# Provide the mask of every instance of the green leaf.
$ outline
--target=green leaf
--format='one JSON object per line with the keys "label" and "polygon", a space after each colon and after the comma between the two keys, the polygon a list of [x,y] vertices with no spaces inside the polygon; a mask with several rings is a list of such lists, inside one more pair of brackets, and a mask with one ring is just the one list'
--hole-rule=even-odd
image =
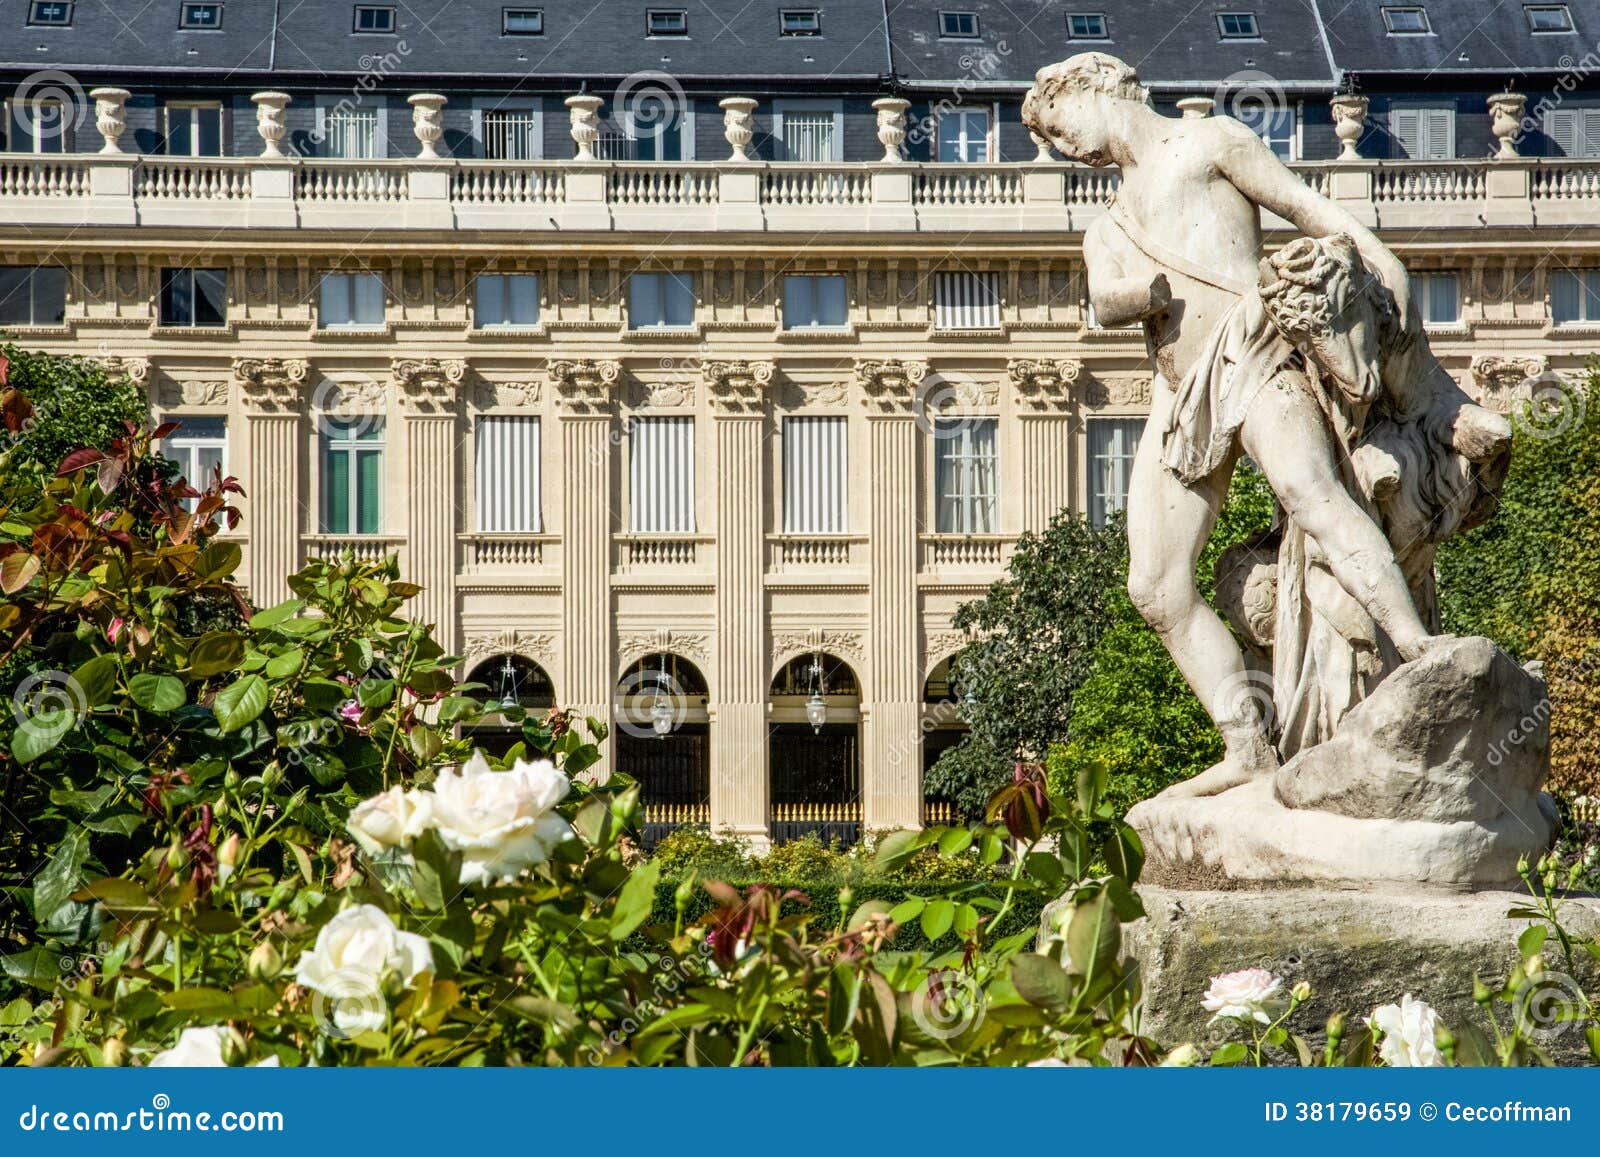
{"label": "green leaf", "polygon": [[1249,1058],[1249,1051],[1243,1043],[1234,1041],[1223,1045],[1213,1052],[1210,1058],[1210,1065],[1215,1066],[1231,1066],[1241,1064]]}
{"label": "green leaf", "polygon": [[356,699],[364,709],[384,708],[393,700],[397,686],[395,680],[385,679],[369,679],[361,682],[356,689]]}
{"label": "green leaf", "polygon": [[305,652],[302,648],[292,647],[274,656],[265,664],[264,675],[270,679],[281,679],[293,675],[300,667],[304,661]]}
{"label": "green leaf", "polygon": [[102,654],[90,659],[73,672],[72,679],[80,689],[86,706],[95,707],[108,703],[116,691],[116,678],[118,671],[118,660],[114,654]]}
{"label": "green leaf", "polygon": [[217,694],[212,705],[220,731],[225,734],[239,730],[255,720],[267,706],[269,691],[268,683],[259,675],[245,674]]}
{"label": "green leaf", "polygon": [[129,695],[135,703],[146,710],[159,714],[167,714],[184,705],[188,698],[183,683],[175,677],[142,672],[129,680]]}
{"label": "green leaf", "polygon": [[34,916],[37,924],[46,925],[79,886],[81,870],[88,853],[88,835],[81,826],[73,826],[57,846],[34,882]]}
{"label": "green leaf", "polygon": [[1520,954],[1525,958],[1530,957],[1541,951],[1548,934],[1548,927],[1541,925],[1528,927],[1518,938],[1518,947]]}
{"label": "green leaf", "polygon": [[827,993],[826,1022],[827,1030],[832,1036],[844,1033],[854,1021],[859,1006],[862,978],[861,974],[847,964],[842,963],[835,966],[831,973]]}
{"label": "green leaf", "polygon": [[62,967],[63,959],[60,955],[40,947],[32,947],[14,955],[0,956],[0,972],[12,980],[47,990],[54,990],[63,975]]}
{"label": "green leaf", "polygon": [[1081,815],[1088,817],[1094,813],[1105,793],[1108,781],[1108,769],[1102,760],[1094,759],[1081,769],[1078,775],[1076,785],[1078,807]]}
{"label": "green leaf", "polygon": [[1034,953],[1021,953],[1012,960],[1011,980],[1019,995],[1031,1005],[1046,1009],[1063,1007],[1071,1003],[1075,987],[1072,977],[1052,958]]}
{"label": "green leaf", "polygon": [[954,920],[956,905],[951,900],[939,899],[928,903],[921,914],[920,923],[924,936],[931,942],[935,942],[944,936],[950,929]]}
{"label": "green leaf", "polygon": [[904,924],[918,917],[923,911],[927,903],[923,898],[911,897],[892,908],[889,914],[891,921],[897,924]]}
{"label": "green leaf", "polygon": [[98,880],[73,893],[71,898],[83,902],[94,900],[104,905],[109,911],[120,912],[155,910],[155,905],[143,887],[134,881],[119,877],[111,877]]}
{"label": "green leaf", "polygon": [[1600,1063],[1600,1026],[1590,1026],[1585,1029],[1585,1036],[1591,1055],[1596,1061]]}
{"label": "green leaf", "polygon": [[[240,564],[242,557],[242,551],[239,543],[212,541],[200,553],[196,563],[196,570],[203,577],[209,579],[221,579],[234,572]],[[191,480],[197,488],[203,488],[208,482]]]}
{"label": "green leaf", "polygon": [[652,860],[645,867],[633,871],[622,889],[612,915],[610,933],[611,939],[618,942],[623,941],[635,931],[651,913],[660,876],[660,862]]}
{"label": "green leaf", "polygon": [[908,860],[922,847],[921,832],[909,830],[898,830],[891,833],[880,842],[876,850],[874,858],[877,864],[886,868],[896,867]]}
{"label": "green leaf", "polygon": [[1086,977],[1093,977],[1116,959],[1121,946],[1121,929],[1110,896],[1103,888],[1091,899],[1076,906],[1068,924],[1066,939],[1072,970]]}
{"label": "green leaf", "polygon": [[965,938],[971,935],[977,928],[979,924],[979,914],[976,908],[969,904],[962,904],[957,907],[953,924],[953,929],[959,937]]}
{"label": "green leaf", "polygon": [[243,637],[233,632],[213,631],[202,635],[189,652],[189,663],[192,674],[198,678],[209,678],[235,669],[243,663],[246,652],[246,643]]}
{"label": "green leaf", "polygon": [[77,724],[77,713],[67,710],[44,710],[27,718],[16,730],[12,738],[12,755],[20,763],[29,763],[55,748]]}
{"label": "green leaf", "polygon": [[303,600],[291,599],[272,607],[256,612],[248,622],[253,631],[262,631],[277,627],[295,617],[304,606]]}
{"label": "green leaf", "polygon": [[948,830],[942,834],[938,840],[938,847],[941,855],[952,856],[964,851],[971,846],[973,839],[973,833],[969,828],[957,827]]}
{"label": "green leaf", "polygon": [[0,591],[7,595],[14,594],[22,589],[41,570],[41,563],[38,557],[26,552],[19,552],[8,555],[0,562]]}

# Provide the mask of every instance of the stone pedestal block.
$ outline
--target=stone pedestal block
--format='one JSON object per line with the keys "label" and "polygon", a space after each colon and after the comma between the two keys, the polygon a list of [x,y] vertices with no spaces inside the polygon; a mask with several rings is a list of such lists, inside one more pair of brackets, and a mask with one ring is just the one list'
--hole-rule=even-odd
{"label": "stone pedestal block", "polygon": [[[1302,979],[1312,985],[1313,997],[1295,1016],[1291,1028],[1321,1046],[1327,1016],[1342,1010],[1354,1021],[1408,993],[1435,1006],[1447,1028],[1474,1022],[1493,1036],[1472,996],[1474,972],[1492,983],[1504,977],[1519,959],[1516,941],[1531,921],[1506,917],[1509,909],[1526,904],[1526,894],[1496,891],[1457,895],[1316,890],[1230,891],[1178,890],[1146,885],[1139,888],[1148,916],[1124,928],[1126,950],[1138,961],[1144,983],[1142,1030],[1168,1047],[1191,1041],[1208,1048],[1237,1037],[1238,1028],[1210,1027],[1201,1001],[1212,975],[1260,966],[1284,978],[1286,990]],[[1563,1064],[1591,1063],[1581,1026],[1554,1024],[1536,1030],[1536,1040]],[[1576,935],[1591,936],[1600,930],[1600,896],[1570,900],[1562,910],[1563,924]],[[1552,975],[1566,970],[1552,935],[1545,954]],[[1580,962],[1578,981],[1594,991],[1595,969]]]}

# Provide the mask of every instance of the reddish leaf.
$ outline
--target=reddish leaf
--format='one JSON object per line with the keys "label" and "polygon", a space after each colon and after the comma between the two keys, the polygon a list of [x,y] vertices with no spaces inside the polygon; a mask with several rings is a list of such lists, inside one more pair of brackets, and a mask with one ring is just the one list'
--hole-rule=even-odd
{"label": "reddish leaf", "polygon": [[0,590],[8,595],[13,594],[25,587],[41,568],[40,560],[32,554],[12,553],[0,561]]}
{"label": "reddish leaf", "polygon": [[58,469],[57,476],[64,476],[75,472],[85,467],[99,463],[107,459],[107,455],[103,451],[92,448],[82,448],[71,453],[63,460]]}
{"label": "reddish leaf", "polygon": [[151,433],[150,438],[153,440],[159,440],[169,435],[183,424],[179,422],[164,422],[156,427]]}
{"label": "reddish leaf", "polygon": [[4,386],[8,384],[9,367],[9,359],[2,353],[0,353],[0,386]]}
{"label": "reddish leaf", "polygon": [[[0,411],[7,431],[14,434],[20,432],[34,411],[30,402],[21,392],[14,389],[7,388],[0,396]],[[0,376],[0,385],[5,380]],[[5,360],[0,357],[0,365]]]}
{"label": "reddish leaf", "polygon": [[99,464],[97,471],[97,483],[103,494],[109,495],[115,490],[122,480],[124,468],[120,461],[113,459],[107,459]]}

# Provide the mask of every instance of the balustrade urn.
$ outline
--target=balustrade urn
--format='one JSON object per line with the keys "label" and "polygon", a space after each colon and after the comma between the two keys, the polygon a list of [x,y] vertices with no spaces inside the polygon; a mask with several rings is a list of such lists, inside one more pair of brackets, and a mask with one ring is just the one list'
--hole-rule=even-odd
{"label": "balustrade urn", "polygon": [[1211,115],[1215,104],[1213,98],[1202,96],[1192,96],[1177,100],[1177,106],[1181,111],[1184,119],[1202,119]]}
{"label": "balustrade urn", "polygon": [[1030,129],[1029,134],[1036,149],[1035,163],[1048,163],[1052,161],[1052,147],[1048,139]]}
{"label": "balustrade urn", "polygon": [[1516,144],[1522,130],[1522,122],[1528,100],[1525,94],[1507,91],[1490,96],[1488,102],[1492,120],[1492,131],[1498,143],[1497,160],[1516,159],[1519,155]]}
{"label": "balustrade urn", "polygon": [[877,136],[885,151],[883,159],[884,163],[900,163],[903,159],[901,148],[906,136],[905,114],[911,103],[903,98],[886,97],[874,100],[872,106],[877,112]]}
{"label": "balustrade urn", "polygon": [[442,110],[447,103],[447,98],[441,94],[424,93],[410,96],[408,101],[413,111],[413,131],[421,146],[418,159],[425,160],[438,160],[439,156],[436,146],[443,134]]}
{"label": "balustrade urn", "polygon": [[279,158],[284,156],[280,144],[286,134],[285,108],[293,101],[291,95],[281,92],[270,91],[253,94],[251,100],[257,107],[257,131],[263,142],[262,157]]}
{"label": "balustrade urn", "polygon": [[600,136],[598,112],[603,103],[602,98],[589,94],[579,94],[566,98],[565,103],[570,111],[570,134],[577,147],[575,160],[590,161],[595,160],[594,147]]}
{"label": "balustrade urn", "polygon": [[732,150],[729,160],[741,163],[750,159],[746,151],[754,136],[753,113],[758,104],[755,99],[742,97],[729,97],[719,102],[719,106],[724,110],[724,135]]}
{"label": "balustrade urn", "polygon": [[1341,152],[1338,159],[1342,161],[1355,161],[1360,159],[1357,147],[1363,134],[1370,101],[1365,96],[1353,94],[1342,94],[1331,99],[1330,104],[1335,123],[1335,134],[1341,143]]}
{"label": "balustrade urn", "polygon": [[121,154],[120,138],[126,129],[125,106],[132,94],[127,90],[114,87],[102,87],[91,90],[89,95],[95,101],[96,113],[96,127],[104,141],[100,154]]}

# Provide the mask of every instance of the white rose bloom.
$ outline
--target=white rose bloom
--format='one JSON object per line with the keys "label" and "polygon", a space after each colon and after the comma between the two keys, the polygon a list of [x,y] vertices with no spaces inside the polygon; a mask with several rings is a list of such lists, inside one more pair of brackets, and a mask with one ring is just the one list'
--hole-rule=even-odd
{"label": "white rose bloom", "polygon": [[399,930],[387,914],[375,906],[366,903],[342,911],[320,929],[313,949],[303,954],[296,969],[296,982],[332,1001],[332,1019],[337,1030],[346,1035],[381,1027],[384,1019],[380,980],[387,971],[394,971],[404,983],[433,966],[431,949],[425,937]]}
{"label": "white rose bloom", "polygon": [[1227,1018],[1256,1021],[1262,1024],[1270,1024],[1282,1004],[1283,980],[1267,970],[1257,968],[1243,970],[1212,977],[1202,1003],[1205,1010],[1214,1014],[1210,1023]]}
{"label": "white rose bloom", "polygon": [[[155,1054],[150,1060],[147,1067],[227,1067],[223,1055],[223,1043],[228,1030],[220,1025],[183,1028],[176,1044],[171,1048]],[[278,1057],[270,1057],[249,1067],[279,1067]]]}
{"label": "white rose bloom", "polygon": [[347,829],[364,850],[375,855],[389,849],[405,847],[429,826],[432,812],[432,797],[426,792],[405,790],[397,786],[355,805],[347,821]]}
{"label": "white rose bloom", "polygon": [[1445,1065],[1445,1060],[1436,1043],[1438,1020],[1436,1011],[1426,1003],[1406,994],[1399,1004],[1388,1004],[1375,1008],[1368,1022],[1373,1031],[1381,1034],[1380,1055],[1384,1062],[1393,1067],[1436,1067]]}
{"label": "white rose bloom", "polygon": [[487,883],[514,878],[523,870],[546,860],[556,844],[573,836],[572,829],[554,809],[568,793],[571,784],[549,761],[529,762],[519,760],[509,772],[492,771],[480,751],[465,766],[440,775],[434,785],[432,824],[446,846],[463,854],[460,883]]}

